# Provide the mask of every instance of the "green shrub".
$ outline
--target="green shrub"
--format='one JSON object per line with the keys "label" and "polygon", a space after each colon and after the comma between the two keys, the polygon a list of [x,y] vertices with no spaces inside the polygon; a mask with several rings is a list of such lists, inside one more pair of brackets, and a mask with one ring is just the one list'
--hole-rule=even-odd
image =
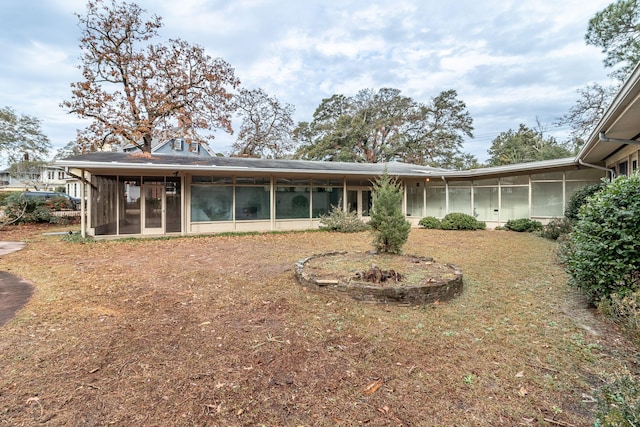
{"label": "green shrub", "polygon": [[530,232],[539,231],[543,228],[542,224],[538,221],[533,220],[526,218],[521,218],[519,219],[508,220],[505,225],[505,229],[512,231],[521,232]]}
{"label": "green shrub", "polygon": [[21,194],[18,192],[0,192],[0,206],[2,206],[6,205],[6,199],[12,195]]}
{"label": "green shrub", "polygon": [[558,240],[562,235],[566,235],[570,233],[572,229],[572,221],[565,217],[560,218],[555,218],[543,227],[541,234],[542,237],[552,240]]}
{"label": "green shrub", "polygon": [[441,228],[441,221],[437,218],[432,216],[428,216],[423,218],[419,221],[419,225],[424,228],[429,229],[437,229]]}
{"label": "green shrub", "polygon": [[600,388],[598,391],[596,399],[597,404],[596,415],[596,421],[593,426],[600,427],[631,427],[640,426],[640,380],[637,379],[630,375],[622,375]]}
{"label": "green shrub", "polygon": [[327,214],[320,217],[321,228],[331,231],[334,231],[346,233],[359,232],[368,229],[368,227],[357,215],[356,211],[346,212],[341,208],[337,206],[332,206],[332,210]]}
{"label": "green shrub", "polygon": [[14,193],[5,199],[4,215],[6,221],[13,224],[30,223],[57,223],[61,219],[52,214],[52,209],[55,208],[56,201],[41,199],[43,198],[33,198],[21,196],[21,193]]}
{"label": "green shrub", "polygon": [[477,230],[486,228],[486,223],[479,221],[474,217],[470,215],[462,213],[449,213],[442,219],[441,224],[441,228],[445,230]]}
{"label": "green shrub", "polygon": [[570,197],[564,212],[565,217],[570,219],[574,221],[578,219],[578,215],[580,207],[585,204],[587,199],[605,186],[604,182],[587,186],[586,186],[578,190]]}
{"label": "green shrub", "polygon": [[375,247],[379,252],[388,253],[400,253],[402,247],[408,238],[411,227],[411,224],[405,219],[402,209],[403,190],[401,186],[395,179],[391,179],[386,170],[373,185],[373,206],[370,213],[371,217],[369,224],[372,228],[374,233],[374,239],[373,243]]}
{"label": "green shrub", "polygon": [[592,303],[597,303],[615,292],[621,296],[638,289],[639,282],[637,273],[640,269],[640,258],[638,254],[640,250],[640,204],[640,176],[634,175],[630,177],[620,177],[599,191],[593,194],[580,209],[579,218],[574,227],[563,257],[570,283],[583,290]]}

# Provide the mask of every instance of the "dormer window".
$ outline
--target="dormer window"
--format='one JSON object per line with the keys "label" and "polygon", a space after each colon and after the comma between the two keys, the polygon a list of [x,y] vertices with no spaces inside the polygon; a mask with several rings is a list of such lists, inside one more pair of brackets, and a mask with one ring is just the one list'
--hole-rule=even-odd
{"label": "dormer window", "polygon": [[184,139],[177,138],[173,138],[171,141],[171,149],[175,151],[182,151],[183,149]]}
{"label": "dormer window", "polygon": [[189,151],[197,154],[198,152],[199,154],[199,142],[191,142],[190,144]]}

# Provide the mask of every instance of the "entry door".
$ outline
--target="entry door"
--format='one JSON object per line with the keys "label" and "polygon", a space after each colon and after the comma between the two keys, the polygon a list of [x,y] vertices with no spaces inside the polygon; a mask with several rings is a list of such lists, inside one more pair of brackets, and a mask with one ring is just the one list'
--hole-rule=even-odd
{"label": "entry door", "polygon": [[143,221],[142,234],[164,234],[165,208],[165,188],[164,184],[143,184],[142,189],[142,215]]}
{"label": "entry door", "polygon": [[347,189],[347,211],[355,211],[358,215],[362,217],[366,217],[370,216],[370,211],[372,204],[371,189]]}

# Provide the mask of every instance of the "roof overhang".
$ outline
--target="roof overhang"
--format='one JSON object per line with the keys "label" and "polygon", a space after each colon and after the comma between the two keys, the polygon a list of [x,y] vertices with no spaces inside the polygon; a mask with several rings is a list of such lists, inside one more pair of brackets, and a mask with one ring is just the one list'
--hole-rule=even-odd
{"label": "roof overhang", "polygon": [[[606,159],[625,145],[623,140],[635,140],[640,134],[640,63],[634,70],[622,87],[577,156],[581,160],[588,163],[605,163]],[[605,135],[605,140],[601,139],[601,135]]]}
{"label": "roof overhang", "polygon": [[177,174],[181,173],[190,174],[228,174],[320,176],[337,176],[370,177],[381,175],[386,167],[389,174],[396,177],[422,179],[426,178],[465,179],[505,175],[514,175],[539,171],[580,167],[576,158],[566,158],[460,171],[440,169],[394,162],[377,164],[329,162],[317,162],[288,160],[262,161],[255,159],[213,159],[209,162],[198,162],[181,159],[163,156],[159,155],[148,161],[133,158],[123,153],[104,153],[104,155],[86,155],[57,161],[56,165],[73,169],[84,170],[94,174]]}

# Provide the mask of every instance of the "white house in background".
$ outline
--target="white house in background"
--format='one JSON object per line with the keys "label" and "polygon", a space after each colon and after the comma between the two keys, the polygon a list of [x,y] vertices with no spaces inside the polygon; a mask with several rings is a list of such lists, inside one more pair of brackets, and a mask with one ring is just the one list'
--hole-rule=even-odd
{"label": "white house in background", "polygon": [[[73,178],[60,166],[48,165],[43,167],[36,172],[28,176],[18,177],[11,176],[8,169],[0,170],[0,191],[24,191],[29,190],[52,191],[56,191],[62,188],[69,190],[68,181]],[[79,190],[79,180],[77,189]]]}
{"label": "white house in background", "polygon": [[82,233],[97,236],[181,235],[231,231],[258,231],[318,228],[321,215],[337,205],[367,219],[371,206],[372,182],[386,169],[401,182],[404,191],[403,212],[415,227],[423,216],[442,217],[448,213],[459,212],[473,215],[491,227],[502,225],[511,219],[528,218],[546,222],[562,215],[571,195],[580,188],[607,178],[634,173],[638,170],[640,127],[640,69],[637,68],[622,88],[578,155],[570,158],[461,171],[453,171],[401,163],[374,164],[233,158],[189,154],[181,145],[164,145],[149,156],[132,153],[91,153],[58,161],[56,165],[67,168],[74,176],[82,177],[81,186],[87,186],[86,221],[82,223]]}

